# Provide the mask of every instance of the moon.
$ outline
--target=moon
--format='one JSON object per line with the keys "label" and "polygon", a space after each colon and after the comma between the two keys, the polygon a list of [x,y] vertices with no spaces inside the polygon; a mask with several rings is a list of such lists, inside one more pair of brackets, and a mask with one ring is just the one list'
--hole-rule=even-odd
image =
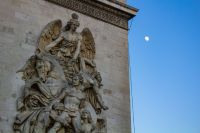
{"label": "moon", "polygon": [[149,36],[145,36],[144,39],[146,42],[149,42],[150,39]]}

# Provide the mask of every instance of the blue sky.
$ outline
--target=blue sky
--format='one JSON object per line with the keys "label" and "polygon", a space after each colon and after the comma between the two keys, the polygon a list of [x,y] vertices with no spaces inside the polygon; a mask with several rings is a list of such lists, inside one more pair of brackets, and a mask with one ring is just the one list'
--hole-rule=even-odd
{"label": "blue sky", "polygon": [[[133,19],[131,29],[129,32],[129,49],[131,72],[132,93],[135,121],[135,133],[200,133],[200,0],[128,0],[128,4],[140,9],[137,16]],[[144,40],[145,35],[151,37],[148,42]]]}

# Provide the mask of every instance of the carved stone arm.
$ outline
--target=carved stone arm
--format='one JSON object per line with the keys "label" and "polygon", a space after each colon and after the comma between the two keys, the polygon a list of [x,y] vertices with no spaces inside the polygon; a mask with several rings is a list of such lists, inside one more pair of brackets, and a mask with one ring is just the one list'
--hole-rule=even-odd
{"label": "carved stone arm", "polygon": [[54,100],[55,102],[53,103],[59,102],[63,99],[65,98],[65,97],[69,92],[68,93],[65,87],[61,92],[59,96]]}
{"label": "carved stone arm", "polygon": [[61,35],[60,37],[59,37],[54,41],[50,43],[50,44],[45,47],[45,51],[49,51],[52,47],[54,47],[64,39]]}
{"label": "carved stone arm", "polygon": [[79,39],[76,49],[73,59],[77,59],[78,56],[80,52],[81,47],[81,43],[82,37],[80,34],[78,38],[79,38]]}
{"label": "carved stone arm", "polygon": [[62,90],[61,94],[49,104],[48,108],[46,108],[46,111],[51,111],[51,110],[54,104],[55,105],[57,103],[59,103],[66,95],[66,91],[64,90]]}

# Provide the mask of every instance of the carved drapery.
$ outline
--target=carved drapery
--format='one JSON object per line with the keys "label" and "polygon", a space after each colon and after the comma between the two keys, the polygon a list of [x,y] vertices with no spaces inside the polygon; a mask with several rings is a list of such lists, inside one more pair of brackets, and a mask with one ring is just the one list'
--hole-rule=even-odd
{"label": "carved drapery", "polygon": [[106,118],[103,113],[109,108],[105,105],[99,90],[103,86],[100,72],[97,71],[97,67],[94,60],[96,51],[95,48],[95,43],[92,34],[88,28],[84,28],[81,33],[76,32],[76,30],[80,25],[77,14],[72,14],[72,17],[63,28],[61,20],[55,20],[47,24],[39,37],[37,47],[34,55],[30,57],[24,66],[19,70],[23,75],[22,79],[26,82],[24,88],[22,95],[17,99],[17,109],[19,113],[14,121],[13,128],[16,133],[61,133],[65,132],[70,133],[89,133],[96,132],[106,133]]}

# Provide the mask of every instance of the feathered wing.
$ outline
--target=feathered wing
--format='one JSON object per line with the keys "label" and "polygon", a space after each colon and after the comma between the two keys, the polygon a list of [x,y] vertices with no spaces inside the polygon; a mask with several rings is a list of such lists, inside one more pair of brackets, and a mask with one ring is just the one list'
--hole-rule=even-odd
{"label": "feathered wing", "polygon": [[44,52],[45,50],[45,46],[49,45],[50,43],[58,38],[61,32],[62,24],[62,22],[59,18],[58,20],[50,21],[52,22],[48,23],[42,31],[38,40],[38,45],[37,50],[39,50],[39,52]]}
{"label": "feathered wing", "polygon": [[[49,45],[51,42],[58,38],[61,32],[62,24],[61,20],[55,20],[51,22],[46,25],[45,27],[42,31],[39,38],[38,39],[38,43],[37,50],[40,54],[40,52],[44,52],[45,50],[45,46]],[[21,77],[25,80],[31,79],[34,74],[36,73],[35,68],[35,64],[36,56],[32,56],[21,69],[16,72],[23,72],[23,77]]]}
{"label": "feathered wing", "polygon": [[81,52],[81,57],[88,58],[86,59],[92,60],[94,59],[96,51],[95,48],[95,44],[93,36],[90,30],[88,29],[90,28],[84,28],[82,32],[81,33],[82,37]]}
{"label": "feathered wing", "polygon": [[96,96],[95,93],[92,88],[89,88],[85,90],[86,98],[86,99],[92,106],[97,113],[97,114],[101,112],[101,108],[100,104],[99,104]]}
{"label": "feathered wing", "polygon": [[[92,74],[96,71],[96,66],[92,66],[90,65],[92,64],[94,65],[94,60],[96,52],[95,46],[95,42],[92,34],[90,30],[88,29],[90,28],[84,28],[82,32],[81,31],[82,38],[81,51],[80,56],[81,54],[81,58],[85,58],[83,59],[88,61],[85,61],[85,65],[86,69],[85,71],[88,75],[89,77],[93,75]],[[86,99],[92,106],[96,112],[100,112],[101,110],[101,108],[98,102],[97,97],[95,93],[92,88],[89,88],[85,90],[86,98]],[[88,65],[90,61],[91,64],[89,65]]]}

